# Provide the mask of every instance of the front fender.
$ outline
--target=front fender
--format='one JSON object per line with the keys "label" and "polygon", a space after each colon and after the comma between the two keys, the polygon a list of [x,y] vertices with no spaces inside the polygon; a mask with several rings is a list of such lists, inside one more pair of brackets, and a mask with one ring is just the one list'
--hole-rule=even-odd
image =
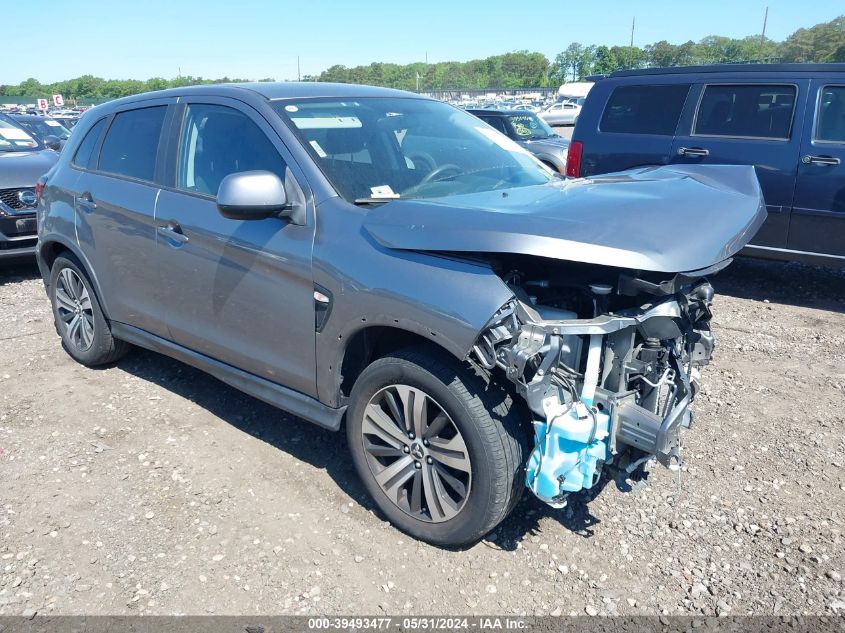
{"label": "front fender", "polygon": [[321,228],[316,236],[314,250],[314,281],[332,294],[331,312],[322,330],[316,334],[318,396],[325,403],[336,407],[340,394],[340,369],[348,340],[364,327],[383,326],[408,331],[430,340],[462,360],[468,355],[478,336],[494,313],[514,295],[488,265],[442,255],[390,249],[377,242],[360,226],[365,210],[350,210],[347,204],[335,199],[321,205],[318,211]]}

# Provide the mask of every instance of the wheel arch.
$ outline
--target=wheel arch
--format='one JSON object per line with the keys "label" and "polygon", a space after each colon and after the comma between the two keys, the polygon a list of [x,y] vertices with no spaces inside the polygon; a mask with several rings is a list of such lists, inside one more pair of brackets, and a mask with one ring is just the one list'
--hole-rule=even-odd
{"label": "wheel arch", "polygon": [[359,328],[346,337],[346,344],[342,347],[340,357],[336,364],[336,370],[339,400],[345,400],[349,396],[354,385],[361,373],[373,362],[397,350],[415,346],[430,346],[433,350],[450,355],[460,360],[464,360],[464,355],[437,340],[436,333],[432,332],[423,333],[395,325],[376,324]]}
{"label": "wheel arch", "polygon": [[559,165],[552,155],[544,153],[536,153],[535,157],[547,166],[557,173],[565,173],[565,165],[563,171],[561,169],[561,165]]}
{"label": "wheel arch", "polygon": [[104,316],[108,321],[109,317],[108,308],[95,272],[89,260],[76,245],[69,240],[56,236],[39,239],[38,246],[38,262],[45,285],[49,292],[50,272],[55,261],[64,251],[71,254],[78,260],[91,283],[95,292]]}

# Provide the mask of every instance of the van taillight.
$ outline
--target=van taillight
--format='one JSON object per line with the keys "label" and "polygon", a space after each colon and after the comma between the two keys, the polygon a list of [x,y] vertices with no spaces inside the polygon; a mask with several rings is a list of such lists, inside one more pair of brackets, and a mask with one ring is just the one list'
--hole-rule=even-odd
{"label": "van taillight", "polygon": [[46,183],[46,179],[42,177],[36,181],[35,186],[35,192],[37,200],[39,203]]}
{"label": "van taillight", "polygon": [[583,149],[583,145],[581,141],[572,141],[569,146],[567,155],[566,174],[567,177],[576,178],[580,177],[582,155]]}

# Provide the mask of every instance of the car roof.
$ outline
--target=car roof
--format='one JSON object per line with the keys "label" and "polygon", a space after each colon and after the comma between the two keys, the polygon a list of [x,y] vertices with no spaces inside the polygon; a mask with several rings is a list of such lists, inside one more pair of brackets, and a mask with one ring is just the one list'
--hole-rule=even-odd
{"label": "car roof", "polygon": [[663,67],[657,68],[620,70],[607,75],[597,75],[592,77],[593,80],[605,78],[657,75],[712,73],[810,73],[845,72],[845,63],[806,64],[802,63],[785,63],[781,64],[719,64],[696,66]]}
{"label": "car roof", "polygon": [[508,116],[517,115],[536,114],[529,110],[519,109],[480,109],[472,108],[465,111],[477,116],[486,115],[493,115]]}
{"label": "car roof", "polygon": [[322,82],[249,82],[245,83],[207,84],[172,88],[159,91],[138,94],[108,102],[108,107],[125,104],[152,98],[180,97],[193,95],[216,96],[236,96],[245,92],[257,94],[269,100],[276,100],[300,98],[349,98],[382,97],[430,99],[419,94],[393,89],[365,85]]}

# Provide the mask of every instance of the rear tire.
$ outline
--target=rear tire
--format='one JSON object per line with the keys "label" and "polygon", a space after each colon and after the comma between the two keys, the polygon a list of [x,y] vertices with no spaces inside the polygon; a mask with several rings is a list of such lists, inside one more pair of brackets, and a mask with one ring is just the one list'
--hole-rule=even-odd
{"label": "rear tire", "polygon": [[522,408],[514,405],[509,393],[483,374],[432,346],[403,349],[370,364],[355,383],[346,417],[347,435],[353,461],[367,491],[390,522],[413,537],[440,546],[456,547],[474,543],[498,525],[516,504],[524,489],[524,463],[529,451]]}
{"label": "rear tire", "polygon": [[104,316],[92,284],[78,259],[70,253],[64,253],[54,261],[51,269],[50,296],[56,328],[62,340],[63,347],[74,360],[86,366],[95,366],[112,363],[124,356],[130,348],[129,344],[113,337],[108,323]]}

